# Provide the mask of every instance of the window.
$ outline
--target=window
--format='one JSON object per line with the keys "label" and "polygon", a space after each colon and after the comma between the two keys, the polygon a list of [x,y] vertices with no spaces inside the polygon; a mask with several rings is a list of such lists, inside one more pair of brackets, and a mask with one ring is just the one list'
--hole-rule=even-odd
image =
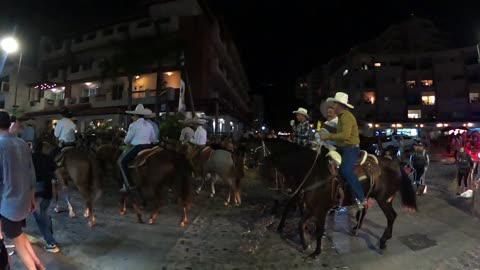
{"label": "window", "polygon": [[75,64],[70,67],[70,71],[71,73],[75,73],[79,71],[80,67],[80,66],[79,64]]}
{"label": "window", "polygon": [[433,84],[433,80],[421,80],[420,82],[421,86],[426,87],[431,87]]}
{"label": "window", "polygon": [[125,33],[128,32],[128,27],[129,29],[128,25],[122,25],[117,27],[117,32],[121,33]]}
{"label": "window", "polygon": [[412,88],[416,87],[416,81],[414,80],[408,80],[407,82],[406,80],[406,85],[408,88]]}
{"label": "window", "polygon": [[121,100],[123,95],[124,85],[122,84],[116,84],[112,86],[112,100]]}
{"label": "window", "polygon": [[86,36],[86,40],[94,40],[96,37],[96,33],[91,33]]}
{"label": "window", "polygon": [[364,104],[374,104],[375,102],[375,92],[364,92],[363,94],[363,98]]}
{"label": "window", "polygon": [[74,40],[74,43],[81,43],[83,41],[83,37],[82,36],[78,36],[80,37],[76,37]]}
{"label": "window", "polygon": [[148,20],[141,22],[137,24],[137,28],[144,28],[152,26],[152,21]]}
{"label": "window", "polygon": [[0,92],[9,92],[9,83],[4,81],[2,81],[1,84],[0,88],[1,86]]}
{"label": "window", "polygon": [[93,60],[91,59],[87,61],[82,64],[82,70],[88,70],[92,69],[93,64]]}
{"label": "window", "polygon": [[86,97],[95,96],[97,92],[97,88],[86,88],[88,89],[84,89],[82,94],[84,94],[81,96]]}
{"label": "window", "polygon": [[469,97],[470,103],[480,103],[480,92],[470,92]]}
{"label": "window", "polygon": [[435,105],[435,93],[433,92],[427,92],[422,94],[422,105]]}
{"label": "window", "polygon": [[114,30],[113,28],[109,28],[104,30],[103,31],[103,36],[109,36],[113,35]]}
{"label": "window", "polygon": [[406,116],[410,119],[420,119],[421,117],[421,110],[408,110],[408,115]]}

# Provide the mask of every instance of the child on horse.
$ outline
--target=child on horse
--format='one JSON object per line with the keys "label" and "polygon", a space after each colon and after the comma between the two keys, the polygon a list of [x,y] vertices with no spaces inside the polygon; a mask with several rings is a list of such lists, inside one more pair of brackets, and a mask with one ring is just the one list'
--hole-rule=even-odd
{"label": "child on horse", "polygon": [[357,204],[360,210],[367,206],[367,201],[361,185],[357,177],[354,172],[354,165],[359,156],[360,152],[359,146],[360,142],[359,133],[357,122],[354,116],[348,109],[354,109],[353,105],[348,103],[348,94],[341,92],[337,92],[334,98],[328,98],[326,102],[332,102],[331,106],[338,116],[338,121],[336,130],[331,129],[335,133],[321,133],[320,138],[322,141],[329,140],[335,141],[337,146],[337,150],[342,157],[342,162],[340,166],[339,172],[341,176],[350,187],[354,195],[355,195]]}

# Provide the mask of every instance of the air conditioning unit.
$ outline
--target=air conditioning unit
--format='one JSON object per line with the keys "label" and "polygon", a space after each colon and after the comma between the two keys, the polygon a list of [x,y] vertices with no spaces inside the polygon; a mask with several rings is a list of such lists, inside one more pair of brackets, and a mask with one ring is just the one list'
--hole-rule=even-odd
{"label": "air conditioning unit", "polygon": [[9,83],[7,82],[1,82],[0,91],[1,92],[9,92]]}

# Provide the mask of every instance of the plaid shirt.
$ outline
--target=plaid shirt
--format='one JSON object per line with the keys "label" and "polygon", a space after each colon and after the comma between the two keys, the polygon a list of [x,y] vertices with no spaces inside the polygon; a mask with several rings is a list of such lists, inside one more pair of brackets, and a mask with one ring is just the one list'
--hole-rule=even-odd
{"label": "plaid shirt", "polygon": [[310,130],[310,123],[307,121],[303,121],[293,126],[294,138],[294,142],[301,146],[307,146],[309,142]]}

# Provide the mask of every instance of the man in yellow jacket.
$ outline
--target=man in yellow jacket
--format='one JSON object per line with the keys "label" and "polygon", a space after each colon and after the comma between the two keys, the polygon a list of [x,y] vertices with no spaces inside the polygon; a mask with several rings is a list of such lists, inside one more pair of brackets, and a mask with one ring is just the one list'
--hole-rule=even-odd
{"label": "man in yellow jacket", "polygon": [[336,142],[337,149],[342,157],[342,161],[339,172],[342,177],[350,187],[356,198],[359,209],[362,209],[368,204],[364,194],[362,187],[358,179],[354,173],[354,165],[359,156],[359,145],[360,143],[358,126],[355,118],[349,110],[355,108],[350,104],[348,102],[348,94],[341,92],[337,92],[334,98],[328,98],[326,102],[332,102],[332,106],[339,118],[335,133],[320,134],[320,138],[322,141],[327,140],[331,140]]}

